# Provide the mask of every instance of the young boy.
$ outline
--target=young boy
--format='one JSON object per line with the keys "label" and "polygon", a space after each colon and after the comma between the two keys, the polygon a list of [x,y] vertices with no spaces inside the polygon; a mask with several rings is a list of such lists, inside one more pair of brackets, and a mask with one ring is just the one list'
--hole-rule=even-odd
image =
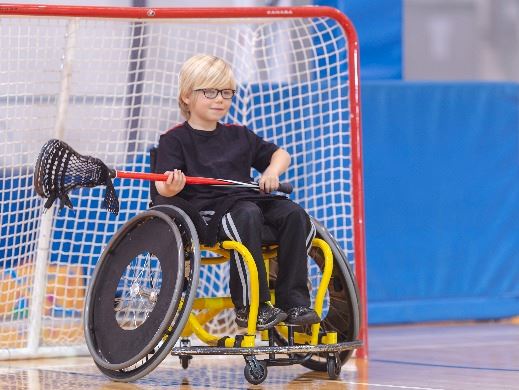
{"label": "young boy", "polygon": [[[317,323],[321,319],[311,307],[307,282],[307,254],[316,230],[305,211],[287,198],[270,194],[278,188],[280,176],[290,165],[290,156],[286,151],[264,140],[245,127],[237,125],[224,125],[218,122],[229,111],[236,88],[235,80],[230,66],[219,58],[207,55],[196,55],[185,62],[179,74],[179,106],[187,121],[162,135],[158,146],[156,171],[169,175],[167,182],[155,182],[159,194],[155,203],[168,203],[172,197],[181,197],[196,209],[215,231],[214,238],[210,233],[207,241],[211,242],[220,239],[239,241],[249,249],[258,268],[260,304],[257,325],[258,330],[267,329],[283,321],[288,324],[299,325]],[[236,322],[241,327],[247,326],[250,299],[248,273],[243,259],[234,251],[230,266],[230,293],[235,306]],[[277,231],[278,253],[278,273],[275,290],[276,307],[271,305],[266,272],[261,252],[263,224],[268,224]],[[247,182],[251,182],[251,166],[262,173],[259,182],[261,193],[245,188],[222,188],[207,186],[185,186],[185,175],[227,179]]]}

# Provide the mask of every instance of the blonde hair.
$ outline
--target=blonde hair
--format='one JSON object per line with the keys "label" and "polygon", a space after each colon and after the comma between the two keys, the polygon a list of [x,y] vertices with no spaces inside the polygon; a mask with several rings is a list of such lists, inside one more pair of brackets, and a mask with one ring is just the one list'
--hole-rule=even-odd
{"label": "blonde hair", "polygon": [[190,113],[188,105],[184,102],[182,98],[190,95],[195,89],[208,88],[215,88],[219,89],[226,88],[236,89],[236,84],[231,67],[223,60],[215,56],[202,54],[198,54],[188,59],[182,66],[179,75],[179,87],[178,104],[183,115],[186,119],[190,119]]}

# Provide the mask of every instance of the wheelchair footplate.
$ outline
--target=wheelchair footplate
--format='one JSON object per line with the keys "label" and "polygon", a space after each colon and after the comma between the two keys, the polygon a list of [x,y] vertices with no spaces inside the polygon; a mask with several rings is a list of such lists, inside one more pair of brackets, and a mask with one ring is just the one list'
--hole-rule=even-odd
{"label": "wheelchair footplate", "polygon": [[171,350],[171,355],[177,356],[208,355],[239,355],[262,354],[299,354],[303,353],[308,354],[332,353],[359,348],[363,343],[359,340],[348,342],[342,342],[335,344],[302,345],[272,346],[238,347],[199,346],[181,347],[176,347]]}
{"label": "wheelchair footplate", "polygon": [[[306,343],[302,344],[295,343],[298,334],[294,332],[294,326],[278,326],[277,329],[273,328],[262,332],[263,340],[268,339],[268,345],[263,345],[244,347],[242,343],[254,343],[255,335],[238,335],[234,338],[226,337],[219,339],[216,346],[191,346],[188,340],[181,340],[179,347],[172,348],[170,354],[180,358],[183,368],[188,368],[189,361],[195,355],[241,355],[245,358],[244,376],[252,384],[260,384],[267,378],[267,366],[284,366],[296,364],[307,364],[313,356],[318,356],[326,359],[325,365],[330,379],[338,379],[343,363],[340,353],[344,351],[350,351],[362,346],[362,341],[358,340],[343,342],[337,342],[337,334],[333,332],[321,334],[319,338],[320,343],[314,345]],[[268,355],[267,359],[258,359],[255,355]],[[300,334],[298,338],[311,339],[305,334]],[[287,338],[283,338],[281,329],[286,330]],[[281,358],[276,356],[280,354],[289,356]],[[227,347],[226,344],[233,344]]]}

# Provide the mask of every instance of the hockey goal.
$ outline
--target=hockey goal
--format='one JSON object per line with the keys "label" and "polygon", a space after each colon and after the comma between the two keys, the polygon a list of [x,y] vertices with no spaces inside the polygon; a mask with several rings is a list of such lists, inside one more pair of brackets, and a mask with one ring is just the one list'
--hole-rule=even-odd
{"label": "hockey goal", "polygon": [[[98,257],[113,233],[126,221],[148,205],[148,184],[125,179],[114,182],[121,201],[121,212],[116,218],[101,208],[102,188],[82,189],[72,194],[73,211],[54,208],[43,215],[42,201],[32,190],[33,167],[40,147],[50,138],[63,139],[80,153],[98,157],[114,168],[135,171],[148,171],[147,151],[157,143],[160,134],[182,120],[177,104],[177,74],[182,63],[197,52],[221,56],[232,65],[238,82],[238,92],[226,121],[245,124],[262,136],[284,147],[292,156],[292,166],[284,178],[296,187],[292,198],[329,229],[354,265],[364,307],[361,336],[366,343],[365,266],[359,91],[359,61],[356,34],[351,22],[337,10],[325,7],[194,9],[165,9],[5,5],[0,6],[0,201],[1,214],[0,263],[0,358],[70,355],[86,352],[81,322],[85,292]],[[219,295],[227,290],[227,268],[220,266],[206,269],[201,274],[200,293]],[[215,326],[223,325],[229,318],[219,318]]]}

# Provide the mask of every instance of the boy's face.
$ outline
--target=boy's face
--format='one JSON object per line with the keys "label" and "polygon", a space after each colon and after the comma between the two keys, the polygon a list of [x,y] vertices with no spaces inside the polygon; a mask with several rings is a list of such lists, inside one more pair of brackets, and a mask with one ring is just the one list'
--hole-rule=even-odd
{"label": "boy's face", "polygon": [[[190,121],[197,122],[201,124],[205,124],[209,127],[215,127],[217,122],[226,115],[229,110],[232,103],[232,99],[224,99],[221,93],[218,93],[216,97],[211,99],[206,97],[203,91],[199,90],[197,91],[193,91],[191,95],[183,100],[188,104],[190,111]],[[214,88],[206,88],[206,92],[208,90]],[[211,95],[208,92],[207,95]]]}

